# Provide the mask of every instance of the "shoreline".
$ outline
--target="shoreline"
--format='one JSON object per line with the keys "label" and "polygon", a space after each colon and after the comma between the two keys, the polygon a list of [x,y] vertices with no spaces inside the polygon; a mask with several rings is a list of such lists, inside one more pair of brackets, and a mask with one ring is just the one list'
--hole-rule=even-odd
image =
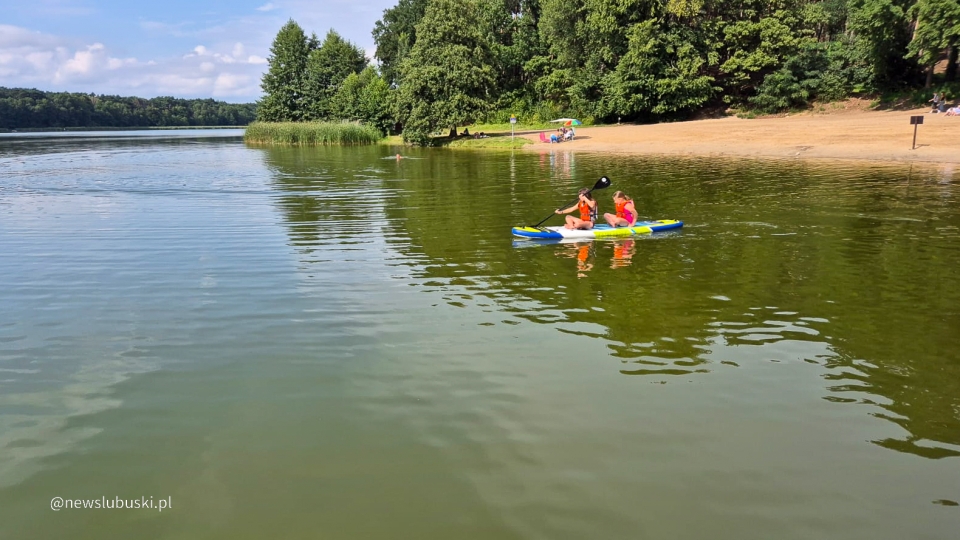
{"label": "shoreline", "polygon": [[[642,125],[620,125],[576,128],[576,140],[555,144],[539,142],[539,131],[518,135],[535,142],[524,146],[523,151],[541,152],[547,149],[590,153],[736,158],[765,158],[900,163],[960,163],[960,118],[930,113],[929,107],[899,111],[842,110],[838,108],[824,112],[805,112],[787,116],[744,119],[735,117]],[[914,128],[910,123],[910,116],[923,116],[924,124],[917,127],[917,149],[911,150]]]}

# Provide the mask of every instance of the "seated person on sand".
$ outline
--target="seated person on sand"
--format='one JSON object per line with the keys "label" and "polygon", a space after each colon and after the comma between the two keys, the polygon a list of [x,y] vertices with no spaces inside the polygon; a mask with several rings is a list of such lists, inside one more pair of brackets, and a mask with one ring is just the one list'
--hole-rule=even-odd
{"label": "seated person on sand", "polygon": [[570,141],[568,140],[573,140],[574,137],[574,133],[572,129],[565,132],[564,139]]}
{"label": "seated person on sand", "polygon": [[939,112],[939,105],[942,100],[942,94],[938,93],[939,92],[934,92],[932,99],[927,101],[932,103],[932,108],[931,113],[935,113]]}
{"label": "seated person on sand", "polygon": [[960,106],[956,106],[958,107],[953,107],[946,110],[945,115],[946,116],[960,116]]}

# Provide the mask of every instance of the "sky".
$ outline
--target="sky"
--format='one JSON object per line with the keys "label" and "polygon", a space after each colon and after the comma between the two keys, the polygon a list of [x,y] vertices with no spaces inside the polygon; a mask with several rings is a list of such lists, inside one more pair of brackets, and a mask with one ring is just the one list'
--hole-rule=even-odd
{"label": "sky", "polygon": [[260,79],[268,66],[269,48],[280,27],[292,18],[309,34],[316,33],[321,40],[330,28],[366,51],[371,60],[375,49],[371,32],[384,10],[394,6],[398,0],[210,0],[119,1],[115,0],[0,0],[0,86],[140,97],[172,96],[187,98],[212,98],[234,103],[252,102],[261,96]]}

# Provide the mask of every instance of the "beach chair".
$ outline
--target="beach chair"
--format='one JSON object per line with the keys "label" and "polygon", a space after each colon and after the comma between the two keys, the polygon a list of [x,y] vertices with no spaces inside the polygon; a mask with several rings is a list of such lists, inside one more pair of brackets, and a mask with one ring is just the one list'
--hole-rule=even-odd
{"label": "beach chair", "polygon": [[546,137],[544,132],[540,132],[540,141],[546,143],[550,142]]}

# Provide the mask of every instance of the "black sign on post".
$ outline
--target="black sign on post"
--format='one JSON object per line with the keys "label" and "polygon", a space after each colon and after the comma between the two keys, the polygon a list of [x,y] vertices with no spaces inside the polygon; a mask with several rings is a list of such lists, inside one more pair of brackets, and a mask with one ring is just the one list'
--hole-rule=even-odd
{"label": "black sign on post", "polygon": [[916,142],[917,126],[924,123],[923,122],[924,117],[921,115],[910,116],[910,124],[914,126],[914,133],[912,150],[916,148]]}

